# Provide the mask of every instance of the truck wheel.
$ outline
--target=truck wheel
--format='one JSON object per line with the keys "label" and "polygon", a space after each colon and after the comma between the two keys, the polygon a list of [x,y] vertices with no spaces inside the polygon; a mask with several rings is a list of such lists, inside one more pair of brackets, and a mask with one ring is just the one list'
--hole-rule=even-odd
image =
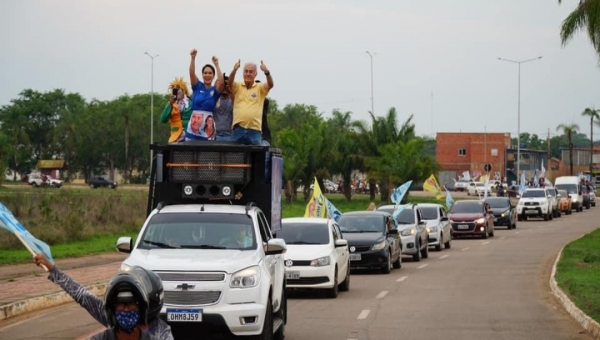
{"label": "truck wheel", "polygon": [[277,340],[283,340],[285,337],[285,325],[287,322],[287,295],[285,287],[282,293],[282,301],[281,306],[279,310],[276,314],[276,317],[282,320],[280,327],[277,330],[274,335],[274,339]]}
{"label": "truck wheel", "polygon": [[262,333],[260,335],[252,336],[251,339],[254,340],[273,340],[273,323],[272,302],[270,298],[269,298],[267,303],[264,320]]}

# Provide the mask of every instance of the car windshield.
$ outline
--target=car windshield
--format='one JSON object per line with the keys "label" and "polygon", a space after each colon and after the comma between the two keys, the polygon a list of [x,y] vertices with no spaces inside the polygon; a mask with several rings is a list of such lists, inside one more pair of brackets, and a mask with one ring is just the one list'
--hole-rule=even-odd
{"label": "car windshield", "polygon": [[468,203],[462,203],[456,202],[453,206],[450,212],[451,214],[460,213],[481,213],[483,212],[482,205],[480,202]]}
{"label": "car windshield", "polygon": [[343,215],[343,213],[338,221],[340,226],[340,230],[344,233],[361,233],[368,232],[383,233],[385,230],[385,225],[383,216],[379,215],[368,216],[354,215]]}
{"label": "car windshield", "polygon": [[438,217],[438,213],[439,209],[436,207],[421,207],[421,210],[423,215],[423,219],[428,220],[437,220],[439,216]]}
{"label": "car windshield", "polygon": [[578,193],[578,189],[576,184],[555,184],[556,188],[560,190],[565,190],[570,194],[576,194]]}
{"label": "car windshield", "polygon": [[[415,217],[413,209],[409,208],[406,208],[401,211],[399,215],[397,216],[396,221],[399,224],[415,224]],[[394,211],[394,208],[380,208],[379,211],[383,211],[393,215]]]}
{"label": "car windshield", "polygon": [[485,202],[489,204],[491,208],[509,208],[510,204],[508,199],[489,199]]}
{"label": "car windshield", "polygon": [[330,239],[329,227],[327,223],[290,223],[284,222],[281,230],[277,232],[277,237],[284,239],[286,244],[291,245],[307,245],[328,244]]}
{"label": "car windshield", "polygon": [[205,213],[160,213],[153,216],[148,223],[137,248],[144,249],[155,249],[159,248],[172,249],[230,249],[247,250],[256,248],[256,240],[252,220],[246,216],[239,214]]}
{"label": "car windshield", "polygon": [[527,198],[534,198],[545,197],[546,195],[545,190],[525,190],[527,191],[523,192],[522,197]]}

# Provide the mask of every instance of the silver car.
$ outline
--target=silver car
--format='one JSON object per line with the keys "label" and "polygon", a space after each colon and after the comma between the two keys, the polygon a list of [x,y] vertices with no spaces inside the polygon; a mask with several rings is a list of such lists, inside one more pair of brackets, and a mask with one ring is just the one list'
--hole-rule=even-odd
{"label": "silver car", "polygon": [[443,246],[447,249],[451,249],[451,226],[445,209],[441,204],[427,203],[420,203],[418,205],[421,209],[425,222],[426,220],[429,234],[428,245],[435,248],[436,251],[441,251]]}
{"label": "silver car", "polygon": [[[411,255],[414,261],[419,261],[423,258],[428,258],[429,248],[428,241],[429,237],[429,233],[427,229],[427,223],[424,219],[420,208],[415,204],[410,203],[400,207],[401,211],[396,220],[398,225],[397,228],[401,236],[402,248],[402,255]],[[395,209],[395,205],[382,205],[376,209],[378,210],[387,212],[393,215]]]}

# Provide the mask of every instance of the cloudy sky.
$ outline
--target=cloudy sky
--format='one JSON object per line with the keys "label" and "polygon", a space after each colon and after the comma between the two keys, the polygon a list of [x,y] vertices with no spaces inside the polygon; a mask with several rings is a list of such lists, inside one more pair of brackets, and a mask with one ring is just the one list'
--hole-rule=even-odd
{"label": "cloudy sky", "polygon": [[589,121],[579,115],[588,106],[600,107],[600,71],[597,58],[586,36],[581,33],[563,49],[559,36],[560,24],[579,0],[564,0],[560,6],[557,0],[258,0],[227,0],[209,1],[187,0],[113,0],[93,1],[71,0],[0,1],[0,105],[6,105],[25,88],[47,91],[57,88],[80,93],[86,98],[108,100],[123,94],[148,93],[151,87],[151,60],[144,52],[159,56],[154,59],[154,90],[166,94],[168,83],[176,76],[187,76],[190,49],[198,48],[198,68],[217,54],[224,71],[229,72],[238,57],[243,62],[264,60],[274,77],[275,87],[270,94],[280,105],[299,103],[315,105],[327,117],[334,108],[353,112],[353,119],[366,119],[371,108],[371,75],[369,51],[373,54],[375,115],[383,115],[392,107],[396,108],[402,122],[413,113],[418,135],[431,135],[436,132],[517,132],[517,65],[497,59],[523,60],[543,56],[541,60],[521,64],[521,131],[554,136],[560,123],[577,123],[588,134]]}

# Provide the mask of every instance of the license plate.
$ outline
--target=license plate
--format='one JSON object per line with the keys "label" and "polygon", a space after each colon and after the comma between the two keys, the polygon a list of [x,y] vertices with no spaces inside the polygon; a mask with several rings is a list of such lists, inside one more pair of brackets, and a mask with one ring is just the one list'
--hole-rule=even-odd
{"label": "license plate", "polygon": [[299,279],[300,277],[300,273],[298,272],[286,272],[286,278],[289,279]]}
{"label": "license plate", "polygon": [[353,261],[360,261],[361,259],[361,254],[350,254],[350,260]]}
{"label": "license plate", "polygon": [[172,322],[202,322],[202,309],[167,309],[167,321]]}
{"label": "license plate", "polygon": [[462,230],[469,229],[469,225],[461,224],[462,225],[458,225],[457,228]]}

